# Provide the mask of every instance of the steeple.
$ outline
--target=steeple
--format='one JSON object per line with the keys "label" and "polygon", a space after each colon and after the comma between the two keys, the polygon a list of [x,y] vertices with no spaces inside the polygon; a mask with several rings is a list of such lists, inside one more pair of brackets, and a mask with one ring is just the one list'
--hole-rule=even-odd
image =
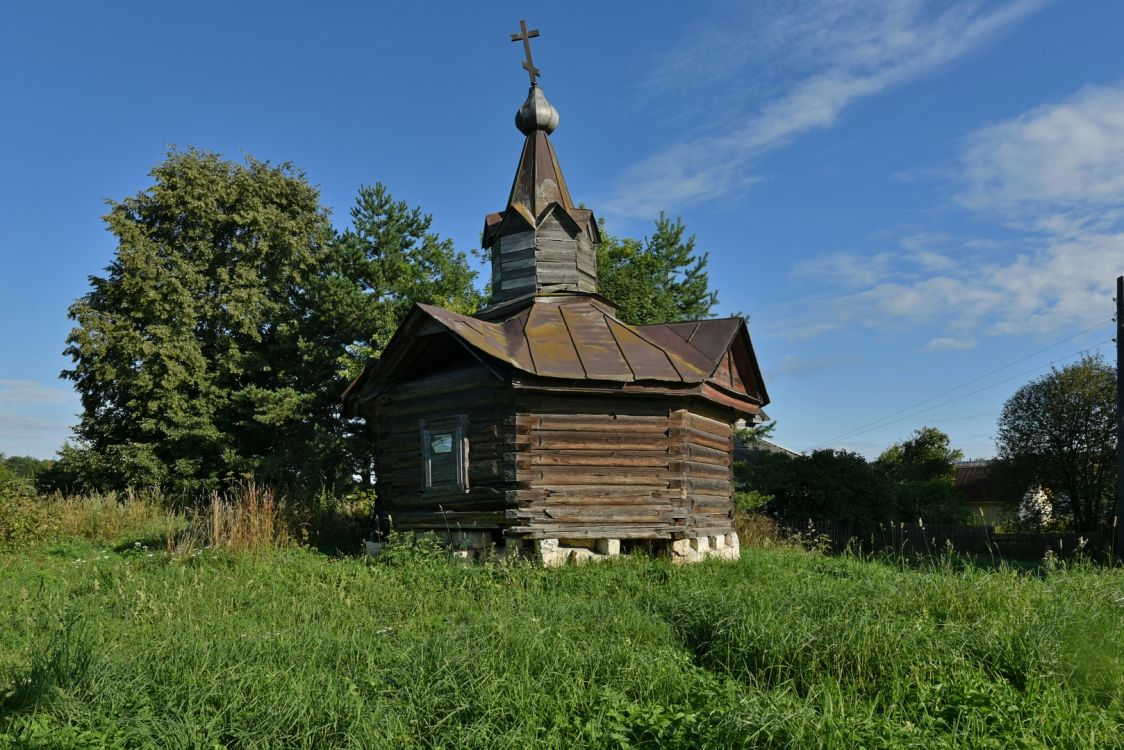
{"label": "steeple", "polygon": [[523,41],[527,57],[523,65],[530,75],[531,85],[526,99],[516,113],[515,124],[525,139],[506,208],[486,217],[483,246],[492,252],[492,304],[499,304],[519,297],[560,292],[596,293],[596,247],[600,240],[596,219],[590,209],[576,208],[571,198],[555,151],[549,137],[559,124],[559,115],[536,82],[539,72],[531,60],[529,39],[538,36],[537,30],[529,31],[521,21],[521,34],[512,34],[512,41]]}

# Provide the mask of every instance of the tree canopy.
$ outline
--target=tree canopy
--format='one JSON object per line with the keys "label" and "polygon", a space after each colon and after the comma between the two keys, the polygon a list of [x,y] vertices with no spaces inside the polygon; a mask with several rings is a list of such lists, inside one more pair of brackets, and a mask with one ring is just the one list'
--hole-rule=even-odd
{"label": "tree canopy", "polygon": [[916,430],[910,438],[887,448],[875,462],[875,468],[893,484],[896,512],[899,519],[921,519],[934,522],[959,521],[964,514],[959,496],[954,487],[955,463],[963,459],[962,451],[951,448],[949,436],[939,429],[927,426]]}
{"label": "tree canopy", "polygon": [[909,521],[945,522],[959,520],[963,514],[959,498],[953,487],[954,463],[962,458],[962,453],[950,447],[949,437],[938,429],[925,427],[916,431],[911,438],[891,446],[873,463],[850,451],[823,450],[796,457],[770,452],[758,452],[735,464],[734,471],[740,501],[789,520],[825,520],[849,522],[864,528],[882,522]]}
{"label": "tree canopy", "polygon": [[884,521],[896,520],[891,484],[859,454],[846,451],[820,450],[805,456],[792,457],[776,453],[763,453],[749,461],[735,465],[735,478],[739,490],[768,498],[765,508],[768,512],[789,520],[829,520],[850,522],[860,526],[868,526]]}
{"label": "tree canopy", "polygon": [[717,293],[710,289],[706,267],[709,254],[696,252],[694,235],[684,238],[685,228],[681,220],[673,222],[661,213],[652,236],[641,240],[617,237],[602,231],[602,242],[598,250],[598,286],[601,293],[619,305],[618,315],[624,322],[637,325],[677,322],[711,317],[713,308],[718,302]]}
{"label": "tree canopy", "polygon": [[1080,361],[1049,373],[1019,388],[1005,403],[998,423],[997,452],[1009,476],[1017,477],[1024,489],[1036,485],[1044,489],[1054,500],[1054,516],[1066,516],[1079,530],[1089,530],[1109,522],[1113,513],[1116,475],[1115,450],[1116,371],[1099,356],[1085,356]]}
{"label": "tree canopy", "polygon": [[65,349],[74,365],[62,374],[74,382],[84,407],[76,433],[81,443],[62,452],[58,476],[80,476],[84,484],[96,486],[157,485],[183,491],[206,490],[243,477],[310,488],[335,485],[362,470],[368,449],[340,413],[339,393],[367,356],[377,352],[413,300],[472,308],[477,299],[466,257],[429,231],[430,218],[392,199],[383,185],[360,189],[350,228],[337,235],[306,176],[290,164],[273,165],[250,158],[238,164],[208,151],[173,151],[150,172],[155,184],[136,195],[111,204],[105,220],[118,245],[106,275],[91,277],[91,291],[71,305],[69,315],[75,322]]}

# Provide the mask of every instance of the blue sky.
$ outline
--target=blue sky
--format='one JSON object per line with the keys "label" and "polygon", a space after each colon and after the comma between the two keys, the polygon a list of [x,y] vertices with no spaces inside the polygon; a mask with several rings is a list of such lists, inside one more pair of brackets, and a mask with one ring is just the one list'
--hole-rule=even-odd
{"label": "blue sky", "polygon": [[926,423],[941,427],[970,456],[991,456],[997,413],[1017,386],[1088,349],[1111,354],[1113,280],[1124,268],[1124,4],[1092,0],[960,0],[954,1],[780,0],[773,2],[598,4],[454,3],[23,3],[8,8],[0,32],[0,321],[0,453],[50,457],[65,438],[80,406],[60,372],[69,305],[110,261],[115,245],[101,222],[106,199],[121,199],[150,185],[147,172],[173,144],[296,164],[307,173],[342,226],[358,185],[382,180],[399,197],[433,214],[436,229],[466,251],[476,245],[484,215],[503,207],[522,141],[511,120],[527,91],[520,46],[507,40],[523,17],[543,35],[533,43],[542,87],[562,117],[553,139],[574,198],[593,208],[615,234],[643,236],[661,210],[681,217],[709,258],[720,313],[745,312],[771,394],[778,441],[792,448],[842,447],[872,456]]}

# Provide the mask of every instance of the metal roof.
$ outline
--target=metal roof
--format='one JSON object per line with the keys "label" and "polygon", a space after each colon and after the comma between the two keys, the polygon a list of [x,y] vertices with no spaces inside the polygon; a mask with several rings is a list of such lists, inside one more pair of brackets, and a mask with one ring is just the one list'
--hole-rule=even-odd
{"label": "metal roof", "polygon": [[586,298],[577,297],[555,301],[538,300],[515,316],[503,322],[482,321],[437,307],[419,304],[418,308],[475,348],[520,370],[537,376],[573,380],[583,379],[620,382],[655,381],[690,383],[703,383],[714,371],[717,361],[708,359],[678,336],[668,339],[666,330],[655,331],[663,342],[654,341],[646,327],[632,327],[614,318],[609,310]]}
{"label": "metal roof", "polygon": [[[417,304],[387,346],[380,361],[367,368],[346,391],[345,398],[412,374],[399,368],[409,357],[409,352],[429,336],[419,334],[445,330],[470,350],[507,365],[523,374],[572,383],[578,381],[644,387],[686,387],[706,397],[728,403],[728,399],[715,395],[717,390],[731,393],[737,403],[763,405],[769,402],[743,319],[706,320],[682,324],[631,326],[613,316],[613,307],[595,296],[573,294],[531,298],[523,307],[511,310],[500,319],[483,320],[425,304]],[[744,387],[722,377],[724,367],[743,367]],[[740,334],[745,348],[737,346]]]}
{"label": "metal roof", "polygon": [[[612,307],[591,296],[536,297],[531,304],[500,321],[485,321],[421,303],[416,309],[447,329],[466,344],[525,373],[548,378],[635,383],[653,382],[692,384],[710,383],[745,322],[739,318],[698,321],[686,324],[631,326],[614,317]],[[755,360],[753,379],[760,388],[760,402],[768,402]]]}

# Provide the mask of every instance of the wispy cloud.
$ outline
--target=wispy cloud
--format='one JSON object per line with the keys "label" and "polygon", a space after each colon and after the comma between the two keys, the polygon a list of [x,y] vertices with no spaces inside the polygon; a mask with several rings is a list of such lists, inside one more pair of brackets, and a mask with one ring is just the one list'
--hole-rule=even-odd
{"label": "wispy cloud", "polygon": [[[897,251],[869,255],[836,253],[796,265],[794,273],[815,274],[822,279],[835,278],[840,294],[824,306],[825,315],[798,323],[793,330],[824,332],[826,323],[835,328],[856,324],[878,329],[934,322],[946,329],[925,348],[964,348],[970,336],[1045,333],[1093,325],[1109,319],[1112,282],[1124,267],[1124,84],[1117,87],[1089,87],[1066,99],[977,130],[966,139],[960,162],[958,203],[1016,233],[1017,242],[973,241],[933,234],[901,238]],[[867,276],[844,273],[849,268],[865,268]]]}
{"label": "wispy cloud", "polygon": [[888,253],[877,254],[861,257],[854,254],[840,252],[797,262],[791,269],[790,274],[795,279],[824,281],[854,287],[865,287],[885,279],[889,274],[895,255]]}
{"label": "wispy cloud", "polygon": [[821,357],[806,358],[790,354],[784,356],[779,363],[766,372],[766,379],[770,381],[791,378],[797,380],[803,380],[825,370],[838,370],[857,365],[860,361],[858,356],[852,352],[845,352]]}
{"label": "wispy cloud", "polygon": [[71,388],[45,385],[36,381],[24,380],[0,379],[0,405],[28,406],[33,405],[77,405],[78,401],[75,391]]}
{"label": "wispy cloud", "polygon": [[1053,231],[1072,225],[1074,221],[1097,218],[1099,224],[1107,208],[1118,221],[1120,208],[1124,208],[1124,87],[1087,87],[1063,102],[1042,106],[1008,121],[983,128],[970,136],[962,161],[968,185],[958,198],[962,204],[976,210],[1001,214],[1010,220]]}
{"label": "wispy cloud", "polygon": [[692,137],[671,144],[624,171],[612,194],[599,202],[606,214],[624,217],[647,216],[728,195],[753,183],[752,164],[756,156],[784,145],[803,134],[832,126],[848,104],[925,74],[968,53],[1040,7],[1045,0],[1011,0],[1005,3],[964,0],[935,12],[925,0],[872,3],[865,0],[821,0],[805,3],[775,2],[735,11],[706,27],[695,27],[656,67],[651,82],[663,95],[675,97],[679,108],[699,113],[707,124],[697,129]]}
{"label": "wispy cloud", "polygon": [[929,350],[947,349],[948,350],[965,350],[974,348],[979,344],[976,340],[968,338],[946,337],[938,337],[929,341],[925,348]]}

